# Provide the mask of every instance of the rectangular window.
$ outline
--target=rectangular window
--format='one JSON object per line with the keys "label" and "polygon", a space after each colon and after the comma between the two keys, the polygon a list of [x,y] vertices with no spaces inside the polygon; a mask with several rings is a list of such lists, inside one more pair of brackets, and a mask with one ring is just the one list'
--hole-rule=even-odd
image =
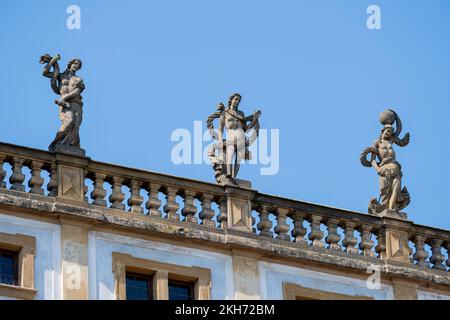
{"label": "rectangular window", "polygon": [[168,284],[169,290],[169,300],[194,300],[193,289],[193,284],[184,282],[175,281],[169,280]]}
{"label": "rectangular window", "polygon": [[209,300],[211,288],[211,273],[209,269],[193,266],[184,266],[169,264],[162,262],[137,258],[127,254],[112,252],[112,268],[115,278],[115,283],[114,290],[116,298],[120,300],[132,300],[130,299],[149,300]]}
{"label": "rectangular window", "polygon": [[18,285],[18,254],[12,251],[0,249],[0,283],[10,285],[14,285],[14,286]]}
{"label": "rectangular window", "polygon": [[153,300],[152,293],[152,278],[151,276],[136,274],[137,273],[126,272],[126,300]]}

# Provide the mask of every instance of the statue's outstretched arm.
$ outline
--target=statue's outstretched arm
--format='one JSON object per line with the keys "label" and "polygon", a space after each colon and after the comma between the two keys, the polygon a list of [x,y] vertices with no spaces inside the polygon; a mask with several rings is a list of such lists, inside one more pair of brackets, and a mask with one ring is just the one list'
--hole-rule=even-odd
{"label": "statue's outstretched arm", "polygon": [[[42,56],[41,57],[39,62],[43,64],[46,63],[46,64],[43,70],[43,75],[50,78],[54,78],[55,76],[59,74],[60,68],[59,70],[59,65],[57,61],[60,60],[60,56],[58,53],[56,56],[52,57],[50,55],[46,54]],[[53,67],[53,72],[49,72],[51,67]]]}
{"label": "statue's outstretched arm", "polygon": [[220,103],[217,108],[218,110],[210,115],[207,120],[207,128],[208,128],[211,135],[214,139],[220,142],[221,142],[222,138],[223,130],[223,121],[219,121],[219,137],[217,134],[214,128],[213,120],[214,122],[214,120],[222,117],[224,107],[222,103]]}
{"label": "statue's outstretched arm", "polygon": [[261,111],[258,111],[248,116],[244,119],[248,122],[251,122],[248,126],[249,129],[253,127],[258,120],[260,115],[261,115]]}
{"label": "statue's outstretched arm", "polygon": [[[52,57],[50,55],[46,54],[42,56],[41,55],[39,63],[40,62],[42,64],[46,64],[43,70],[42,74],[46,77],[51,79],[51,87],[54,92],[59,95],[60,93],[59,85],[60,79],[60,70],[59,65],[57,61],[60,59],[60,55],[58,53],[56,56]],[[51,67],[53,67],[53,71],[49,72]]]}
{"label": "statue's outstretched arm", "polygon": [[403,138],[400,138],[400,136],[402,129],[402,122],[400,118],[396,112],[392,110],[389,110],[394,113],[395,117],[396,127],[397,127],[395,132],[393,142],[399,146],[402,147],[406,146],[409,142],[410,138],[410,134],[408,133],[407,132]]}
{"label": "statue's outstretched arm", "polygon": [[401,147],[403,147],[409,144],[410,138],[410,134],[408,133],[407,132],[403,138],[396,136],[395,137],[393,141],[396,144]]}
{"label": "statue's outstretched arm", "polygon": [[[360,159],[361,164],[366,167],[370,167],[374,166],[378,173],[377,167],[379,166],[376,163],[376,158],[379,152],[378,151],[378,140],[376,140],[370,147],[366,148],[361,152]],[[370,160],[367,160],[367,155],[369,155],[370,153]]]}

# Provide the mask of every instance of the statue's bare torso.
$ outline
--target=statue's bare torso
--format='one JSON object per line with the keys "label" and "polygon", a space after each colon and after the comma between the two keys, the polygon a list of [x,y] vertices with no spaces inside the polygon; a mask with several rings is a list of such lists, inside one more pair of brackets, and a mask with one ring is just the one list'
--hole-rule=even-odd
{"label": "statue's bare torso", "polygon": [[388,140],[386,140],[380,139],[380,140],[376,142],[380,160],[382,161],[385,159],[389,158],[394,161],[396,157],[392,142]]}
{"label": "statue's bare torso", "polygon": [[71,74],[64,74],[64,72],[61,76],[61,84],[60,91],[62,96],[66,95],[74,90],[79,82],[81,81],[81,78],[73,75]]}

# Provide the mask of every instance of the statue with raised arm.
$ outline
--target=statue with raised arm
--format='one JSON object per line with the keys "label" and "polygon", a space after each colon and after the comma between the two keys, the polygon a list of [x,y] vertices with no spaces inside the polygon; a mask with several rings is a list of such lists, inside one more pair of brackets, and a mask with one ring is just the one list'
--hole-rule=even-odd
{"label": "statue with raised arm", "polygon": [[[372,146],[363,150],[360,159],[363,166],[374,168],[379,176],[380,182],[380,199],[372,198],[369,204],[369,213],[382,216],[387,215],[391,215],[406,218],[406,214],[399,212],[410,203],[410,196],[406,187],[401,186],[402,175],[401,166],[396,160],[396,156],[393,147],[395,144],[401,147],[408,145],[411,136],[407,132],[404,137],[400,139],[400,134],[402,130],[402,124],[400,119],[396,112],[390,109],[383,111],[380,115],[380,121],[383,126],[380,137],[374,142]],[[370,161],[366,158],[370,154]],[[396,127],[394,130],[394,122]]]}
{"label": "statue with raised arm", "polygon": [[[241,95],[237,93],[230,96],[227,107],[222,103],[218,103],[217,111],[209,116],[207,122],[207,126],[211,135],[217,142],[211,145],[208,154],[214,169],[216,181],[221,184],[227,184],[236,185],[236,177],[239,171],[240,165],[242,160],[251,160],[251,155],[248,148],[255,141],[259,134],[259,121],[260,111],[256,111],[252,115],[248,116],[238,109],[239,104],[241,100]],[[213,123],[216,118],[219,122],[219,127],[217,133]],[[226,140],[224,137],[224,128],[226,131]]]}
{"label": "statue with raised arm", "polygon": [[80,146],[80,142],[79,131],[82,120],[83,108],[82,98],[81,94],[85,88],[82,78],[76,75],[76,72],[81,69],[82,63],[78,58],[72,59],[68,62],[66,70],[61,73],[58,62],[61,59],[59,54],[53,57],[47,54],[41,56],[39,62],[46,65],[43,70],[43,75],[50,79],[51,88],[56,94],[60,95],[60,99],[54,101],[59,109],[59,116],[62,123],[60,128],[57,133],[55,138],[49,146],[49,151],[54,152],[65,152],[84,156],[85,152]]}

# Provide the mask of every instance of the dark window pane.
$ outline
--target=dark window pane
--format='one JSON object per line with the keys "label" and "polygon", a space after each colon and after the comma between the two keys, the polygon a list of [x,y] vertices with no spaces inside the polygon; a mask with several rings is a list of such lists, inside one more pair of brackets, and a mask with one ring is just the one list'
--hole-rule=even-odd
{"label": "dark window pane", "polygon": [[12,285],[17,285],[17,276],[18,272],[17,267],[18,269],[17,262],[17,253],[5,250],[0,250],[0,283]]}
{"label": "dark window pane", "polygon": [[169,281],[169,300],[193,300],[193,285],[188,283],[177,282],[173,281]]}
{"label": "dark window pane", "polygon": [[151,276],[140,275],[126,272],[126,300],[151,300],[152,298],[151,292],[152,288],[151,281]]}

